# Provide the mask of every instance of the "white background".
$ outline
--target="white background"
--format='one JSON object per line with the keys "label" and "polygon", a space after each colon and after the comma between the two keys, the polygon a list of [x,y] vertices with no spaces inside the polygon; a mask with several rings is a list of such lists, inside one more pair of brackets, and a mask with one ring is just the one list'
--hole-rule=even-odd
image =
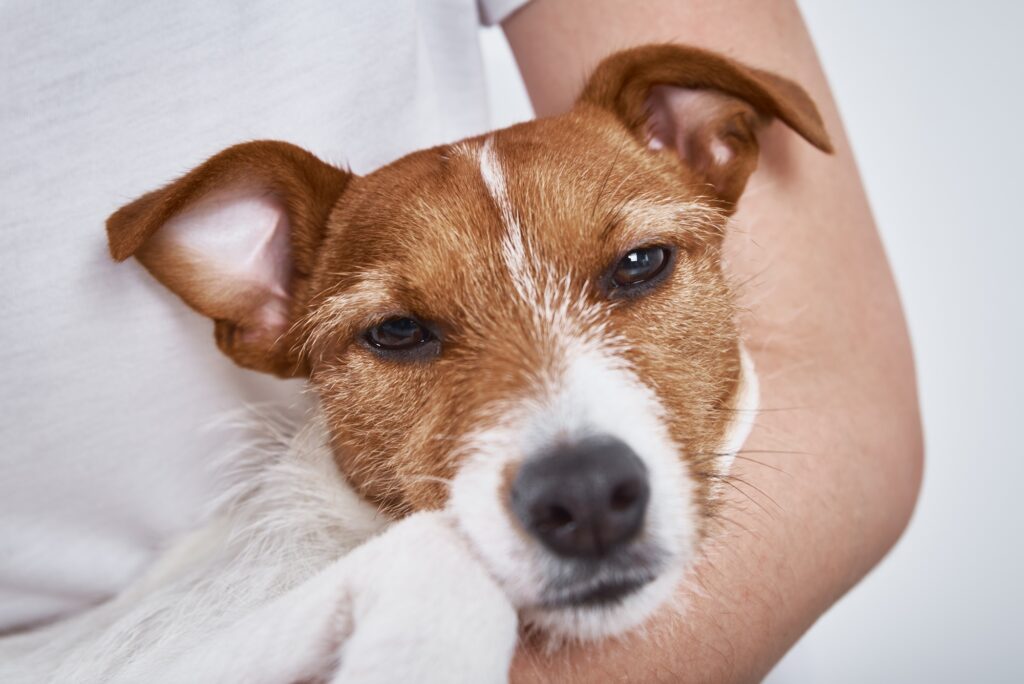
{"label": "white background", "polygon": [[[1024,173],[1024,3],[1010,1],[802,0],[801,5],[840,106],[903,297],[916,352],[927,445],[926,477],[915,517],[902,541],[873,573],[819,621],[768,679],[771,684],[869,682],[1024,682],[1024,515],[1021,511],[1024,463],[1017,433],[1021,426],[1024,337],[1024,223],[1021,219]],[[529,104],[500,31],[489,30],[482,37],[495,123],[501,125],[530,117]]]}

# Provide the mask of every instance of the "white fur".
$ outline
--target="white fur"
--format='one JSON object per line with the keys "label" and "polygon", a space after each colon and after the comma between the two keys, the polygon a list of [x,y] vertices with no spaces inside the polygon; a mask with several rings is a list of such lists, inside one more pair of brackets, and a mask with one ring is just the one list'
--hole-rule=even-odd
{"label": "white fur", "polygon": [[375,537],[387,523],[346,485],[334,465],[322,420],[316,419],[287,445],[277,434],[234,455],[232,485],[210,524],[169,550],[150,572],[116,599],[79,617],[0,642],[0,682],[20,682],[238,682],[276,684],[295,681],[380,682],[504,682],[516,639],[517,615],[502,591],[479,565],[445,513],[424,513],[408,518]]}
{"label": "white fur", "polygon": [[518,218],[512,206],[503,169],[493,150],[493,138],[488,137],[483,144],[479,157],[480,173],[488,192],[497,206],[505,228],[505,234],[502,240],[502,256],[517,292],[523,300],[534,301],[537,295],[537,287],[527,259],[527,250]]}
{"label": "white fur", "polygon": [[718,470],[721,475],[728,475],[737,454],[749,436],[757,417],[760,399],[759,382],[753,362],[744,344],[740,343],[739,347],[740,359],[740,371],[739,384],[732,403],[733,418],[727,428],[722,444],[719,448]]}

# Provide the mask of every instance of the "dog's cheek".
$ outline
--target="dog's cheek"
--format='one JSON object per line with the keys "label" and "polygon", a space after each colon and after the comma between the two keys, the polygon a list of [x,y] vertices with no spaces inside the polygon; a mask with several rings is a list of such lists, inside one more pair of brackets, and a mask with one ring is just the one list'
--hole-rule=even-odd
{"label": "dog's cheek", "polygon": [[456,379],[448,377],[452,371],[448,364],[381,361],[364,352],[337,366],[320,387],[339,467],[359,493],[390,515],[400,517],[417,511],[442,509],[449,496],[449,481],[455,476],[461,456],[452,446],[467,419]]}
{"label": "dog's cheek", "polygon": [[696,485],[696,504],[703,519],[710,514],[716,454],[730,417],[726,407],[739,378],[738,336],[733,318],[733,307],[730,292],[717,267],[717,260],[706,264],[683,263],[671,286],[619,314],[617,323],[629,343],[628,358],[641,382],[651,388],[664,408],[666,424],[673,439],[682,446],[687,468]]}
{"label": "dog's cheek", "polygon": [[407,432],[393,458],[396,475],[402,489],[402,499],[412,511],[437,510],[444,508],[450,496],[450,483],[457,473],[462,456],[453,446],[453,442],[464,430],[461,417],[456,408],[458,399],[453,393],[441,391],[446,383],[440,382],[440,387],[435,389],[430,401],[423,405],[414,422],[407,423]]}
{"label": "dog's cheek", "polygon": [[331,432],[331,443],[339,468],[359,494],[392,516],[402,516],[425,507],[410,499],[408,475],[422,471],[422,475],[432,475],[424,465],[430,458],[423,445],[412,444],[423,422],[429,420],[433,399],[429,389],[437,385],[429,367],[423,364],[392,362],[378,358],[365,348],[348,351],[333,363],[317,369],[313,378]]}

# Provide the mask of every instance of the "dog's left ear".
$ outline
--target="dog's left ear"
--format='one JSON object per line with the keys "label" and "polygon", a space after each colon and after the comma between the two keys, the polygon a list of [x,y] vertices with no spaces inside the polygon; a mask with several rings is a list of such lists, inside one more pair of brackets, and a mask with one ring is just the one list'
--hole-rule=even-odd
{"label": "dog's left ear", "polygon": [[613,113],[644,143],[654,150],[670,150],[696,177],[695,182],[707,185],[725,210],[732,213],[751,173],[756,169],[759,150],[757,131],[773,117],[782,121],[816,147],[828,153],[833,149],[815,104],[800,86],[782,77],[743,65],[705,50],[666,44],[645,46],[619,52],[604,60],[594,71],[578,101],[578,105],[593,105]]}

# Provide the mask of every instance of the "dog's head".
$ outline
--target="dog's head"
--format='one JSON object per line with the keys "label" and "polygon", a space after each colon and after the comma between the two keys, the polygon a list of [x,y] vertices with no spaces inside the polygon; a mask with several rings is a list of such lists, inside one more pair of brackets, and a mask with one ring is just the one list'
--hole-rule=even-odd
{"label": "dog's head", "polygon": [[571,112],[409,155],[367,176],[354,176],[286,143],[263,141],[228,148],[182,178],[118,210],[107,222],[111,251],[118,261],[135,255],[155,277],[214,322],[217,345],[241,366],[285,376],[307,376],[321,398],[339,467],[360,494],[394,515],[445,506],[527,619],[559,634],[595,638],[636,624],[666,596],[694,551],[714,504],[714,491],[734,448],[729,435],[750,385],[719,255],[725,226],[758,159],[758,129],[776,117],[823,151],[830,146],[814,105],[798,85],[699,50],[667,45],[638,48],[614,55],[598,66]]}

